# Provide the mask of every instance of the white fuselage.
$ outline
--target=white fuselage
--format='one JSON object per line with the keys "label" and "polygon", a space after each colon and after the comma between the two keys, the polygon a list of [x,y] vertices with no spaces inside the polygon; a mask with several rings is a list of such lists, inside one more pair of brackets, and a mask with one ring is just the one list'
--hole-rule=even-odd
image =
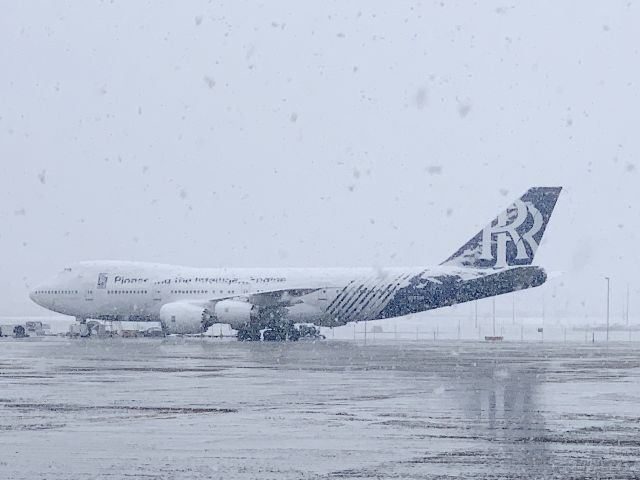
{"label": "white fuselage", "polygon": [[[168,321],[163,315],[176,324],[171,331],[196,334],[201,313],[209,311],[236,327],[245,323],[246,318],[233,314],[245,306],[262,309],[285,307],[287,319],[296,323],[308,322],[320,325],[338,326],[348,322],[387,318],[440,307],[537,285],[540,280],[530,281],[531,285],[504,286],[505,280],[496,281],[499,291],[474,285],[471,295],[469,284],[477,285],[498,276],[538,267],[520,267],[498,270],[443,267],[378,269],[374,268],[257,268],[253,269],[199,268],[132,262],[103,261],[81,263],[65,269],[51,280],[35,288],[30,295],[35,302],[50,310],[82,319],[125,320],[161,320],[164,326]],[[188,317],[190,323],[181,323],[180,317]]]}
{"label": "white fuselage", "polygon": [[85,262],[66,268],[51,280],[36,287],[30,295],[35,302],[52,311],[81,318],[106,318],[110,316],[124,318],[147,317],[156,321],[163,304],[181,301],[199,301],[206,302],[268,292],[301,289],[317,290],[316,294],[308,296],[303,300],[312,310],[317,307],[319,313],[346,285],[358,279],[398,277],[404,274],[416,274],[426,269],[422,268],[404,269],[334,268],[195,268],[169,265],[128,262],[105,261],[101,262]]}

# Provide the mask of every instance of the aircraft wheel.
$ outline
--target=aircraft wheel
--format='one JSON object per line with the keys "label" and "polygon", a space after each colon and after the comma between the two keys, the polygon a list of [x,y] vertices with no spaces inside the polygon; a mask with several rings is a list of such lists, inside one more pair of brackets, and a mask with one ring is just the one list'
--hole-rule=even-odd
{"label": "aircraft wheel", "polygon": [[263,336],[263,340],[266,341],[285,341],[286,339],[286,335],[285,331],[278,329],[268,329],[264,331]]}
{"label": "aircraft wheel", "polygon": [[261,334],[259,330],[251,329],[240,329],[238,332],[237,337],[239,341],[260,341],[261,337]]}
{"label": "aircraft wheel", "polygon": [[298,341],[300,337],[300,331],[296,328],[295,327],[290,329],[289,330],[287,334],[287,340],[290,341]]}
{"label": "aircraft wheel", "polygon": [[243,329],[238,331],[237,335],[237,339],[240,341],[252,341],[251,334],[248,330]]}
{"label": "aircraft wheel", "polygon": [[266,341],[275,341],[277,340],[275,331],[270,329],[268,329],[263,332],[263,340]]}

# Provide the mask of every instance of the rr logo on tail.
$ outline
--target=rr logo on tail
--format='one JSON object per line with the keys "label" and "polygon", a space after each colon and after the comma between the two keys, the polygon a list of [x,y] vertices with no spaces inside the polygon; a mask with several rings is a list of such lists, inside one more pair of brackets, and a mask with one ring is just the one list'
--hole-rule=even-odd
{"label": "rr logo on tail", "polygon": [[562,187],[533,187],[504,211],[460,248],[441,265],[450,266],[480,268],[502,268],[510,266],[531,265],[561,191]]}
{"label": "rr logo on tail", "polygon": [[[496,243],[495,256],[495,267],[500,268],[508,266],[507,259],[507,245],[509,241],[515,244],[517,253],[515,259],[520,260],[532,259],[539,245],[534,237],[539,233],[543,226],[543,217],[539,210],[530,202],[525,202],[517,199],[511,207],[499,215],[495,222],[495,225],[491,224],[484,228],[482,234],[482,253],[480,258],[484,260],[494,260],[492,244]],[[532,218],[531,225],[525,233],[519,231],[528,219],[530,214]],[[526,250],[529,245],[530,253]]]}

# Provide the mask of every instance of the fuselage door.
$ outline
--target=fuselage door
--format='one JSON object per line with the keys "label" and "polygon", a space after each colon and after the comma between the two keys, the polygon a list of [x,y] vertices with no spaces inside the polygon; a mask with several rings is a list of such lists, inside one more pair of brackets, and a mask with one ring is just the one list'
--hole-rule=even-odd
{"label": "fuselage door", "polygon": [[88,301],[93,301],[94,299],[94,294],[93,290],[89,289],[85,291],[85,300]]}
{"label": "fuselage door", "polygon": [[156,288],[156,289],[153,290],[153,301],[155,302],[159,302],[163,299],[162,298],[161,290]]}
{"label": "fuselage door", "polygon": [[320,304],[321,305],[326,305],[327,301],[327,289],[322,289],[318,290],[318,301]]}

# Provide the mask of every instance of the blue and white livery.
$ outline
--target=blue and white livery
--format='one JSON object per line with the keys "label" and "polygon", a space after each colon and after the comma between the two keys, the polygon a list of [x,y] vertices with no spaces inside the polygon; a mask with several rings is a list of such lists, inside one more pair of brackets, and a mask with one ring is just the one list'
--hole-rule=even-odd
{"label": "blue and white livery", "polygon": [[33,290],[30,295],[33,301],[50,310],[74,316],[82,323],[88,319],[113,320],[160,321],[166,333],[190,334],[201,333],[214,323],[225,323],[236,329],[240,340],[259,340],[263,331],[265,339],[297,339],[295,323],[311,323],[321,326],[340,326],[346,323],[395,317],[443,307],[539,286],[546,281],[546,272],[532,263],[561,191],[561,187],[535,187],[530,189],[443,263],[435,267],[405,268],[241,268],[196,268],[135,262],[105,261],[83,262],[66,268],[54,278]]}

